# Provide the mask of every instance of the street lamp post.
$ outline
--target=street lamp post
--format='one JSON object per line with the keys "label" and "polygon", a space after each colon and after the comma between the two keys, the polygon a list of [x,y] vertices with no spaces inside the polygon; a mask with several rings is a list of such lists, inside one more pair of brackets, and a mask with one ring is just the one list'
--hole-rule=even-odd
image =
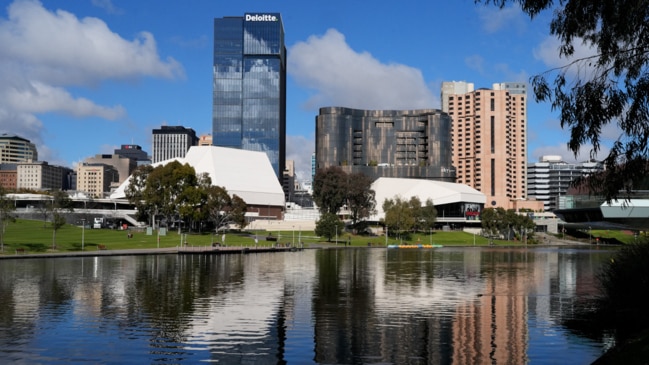
{"label": "street lamp post", "polygon": [[295,230],[293,225],[292,227],[292,245],[294,248],[295,244]]}
{"label": "street lamp post", "polygon": [[593,227],[589,226],[589,244],[592,244],[592,228]]}
{"label": "street lamp post", "polygon": [[81,240],[82,248],[82,252],[84,249],[85,231],[85,218],[83,218],[81,219],[82,223],[82,242]]}

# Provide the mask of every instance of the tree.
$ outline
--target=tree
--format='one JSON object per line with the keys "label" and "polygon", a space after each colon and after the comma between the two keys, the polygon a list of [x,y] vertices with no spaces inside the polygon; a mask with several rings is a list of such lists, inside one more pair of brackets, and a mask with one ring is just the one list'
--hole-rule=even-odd
{"label": "tree", "polygon": [[318,170],[314,178],[313,187],[313,198],[319,209],[322,214],[327,213],[337,214],[341,207],[345,204],[347,192],[347,175],[339,166],[332,166],[327,168]]}
{"label": "tree", "polygon": [[153,206],[150,205],[144,198],[144,190],[146,186],[146,182],[149,175],[153,170],[152,165],[142,165],[135,170],[129,179],[129,183],[125,191],[125,195],[129,202],[134,205],[137,210],[136,220],[145,221],[151,218],[153,227],[153,220],[156,213]]}
{"label": "tree", "polygon": [[419,230],[429,230],[434,228],[436,222],[437,216],[437,212],[432,200],[433,199],[427,199],[425,205],[420,207],[420,208],[416,215],[417,218],[416,227]]}
{"label": "tree", "polygon": [[351,213],[351,219],[353,226],[362,219],[368,217],[375,212],[375,207],[376,203],[375,198],[375,193],[371,188],[372,180],[366,175],[362,173],[353,173],[348,176],[347,183],[346,193],[347,206]]}
{"label": "tree", "polygon": [[208,189],[211,184],[211,179],[208,173],[202,173],[197,176],[196,185],[188,186],[181,192],[181,197],[178,204],[178,213],[181,219],[188,222],[187,227],[191,228],[195,222],[203,220],[207,218],[207,211],[203,208],[206,206],[208,197]]}
{"label": "tree", "polygon": [[383,203],[382,207],[385,214],[384,223],[388,229],[389,232],[396,232],[399,237],[403,231],[410,231],[415,225],[417,219],[415,215],[417,209],[421,207],[421,202],[417,197],[413,197],[408,201],[405,200],[398,196],[393,199],[386,199]]}
{"label": "tree", "polygon": [[52,249],[56,249],[56,233],[59,229],[65,225],[66,221],[64,213],[73,211],[73,203],[68,194],[60,190],[56,190],[51,195],[51,203],[49,207],[52,218],[51,224],[53,232],[52,241]]}
{"label": "tree", "polygon": [[526,236],[530,236],[530,233],[534,232],[535,225],[532,219],[526,214],[518,214],[514,209],[506,210],[503,208],[499,207],[497,208],[485,208],[481,213],[481,219],[483,231],[488,236],[502,235],[508,240],[512,238],[512,235],[516,235],[522,240]]}
{"label": "tree", "polygon": [[329,243],[336,234],[341,235],[344,229],[344,222],[341,221],[336,214],[332,213],[323,213],[320,218],[316,223],[315,231],[316,235],[326,237]]}
{"label": "tree", "polygon": [[215,186],[211,186],[207,189],[208,195],[206,206],[208,217],[215,227],[215,230],[218,235],[219,230],[223,228],[227,228],[230,224],[234,224],[242,228],[246,226],[245,215],[247,208],[247,204],[243,199],[236,195],[230,196],[224,187]]}
{"label": "tree", "polygon": [[177,161],[172,161],[164,165],[154,168],[148,176],[143,194],[145,201],[152,203],[156,208],[157,212],[164,217],[168,225],[178,218],[178,210],[187,196],[186,191],[197,185],[197,177],[194,168],[188,164],[182,164]]}
{"label": "tree", "polygon": [[[610,201],[621,195],[629,197],[631,192],[649,171],[649,26],[649,7],[645,0],[561,0],[550,24],[550,34],[556,36],[561,42],[559,53],[566,60],[564,65],[532,77],[532,84],[537,101],[549,101],[553,109],[560,111],[560,125],[570,130],[569,149],[576,155],[583,146],[591,144],[590,158],[594,158],[601,149],[601,132],[608,124],[615,124],[621,133],[603,162],[607,173],[579,179],[576,183],[586,182],[591,192],[600,194]],[[492,3],[503,8],[507,3],[518,3],[524,12],[533,18],[545,10],[552,10],[554,2],[550,0],[476,0],[476,2]],[[576,48],[579,44],[591,48],[594,55],[576,59]]]}
{"label": "tree", "polygon": [[7,225],[11,222],[15,222],[15,217],[13,213],[15,210],[15,206],[13,202],[8,198],[6,194],[6,190],[0,185],[0,252],[4,252],[4,241],[6,229]]}

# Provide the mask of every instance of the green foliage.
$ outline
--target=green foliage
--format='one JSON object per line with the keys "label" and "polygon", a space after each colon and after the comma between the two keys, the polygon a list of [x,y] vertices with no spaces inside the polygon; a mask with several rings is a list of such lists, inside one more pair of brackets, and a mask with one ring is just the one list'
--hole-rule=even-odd
{"label": "green foliage", "polygon": [[535,225],[532,219],[526,214],[519,214],[513,210],[506,210],[503,208],[500,207],[496,208],[484,208],[480,217],[484,234],[491,236],[497,236],[502,235],[508,240],[512,238],[512,234],[516,235],[520,238],[532,236],[535,228]]}
{"label": "green foliage", "polygon": [[[620,132],[618,138],[610,148],[604,163],[606,172],[589,178],[577,179],[576,184],[584,183],[592,193],[600,194],[610,201],[624,193],[628,198],[631,192],[649,174],[649,44],[649,6],[645,0],[616,1],[612,0],[567,0],[558,2],[559,9],[554,9],[555,2],[546,0],[476,0],[476,2],[492,3],[502,7],[509,3],[519,4],[522,10],[533,18],[545,10],[554,10],[549,32],[561,41],[559,51],[565,61],[564,65],[532,77],[532,83],[537,101],[551,102],[552,108],[560,112],[560,125],[572,132],[567,146],[577,156],[581,148],[591,146],[591,159],[601,152],[601,135],[604,130],[612,127]],[[590,55],[578,58],[580,48],[589,48]]]}
{"label": "green foliage", "polygon": [[346,204],[351,214],[350,218],[354,225],[364,218],[368,217],[375,212],[375,193],[371,188],[372,181],[367,175],[360,173],[347,174],[339,167],[333,166],[328,168],[319,170],[315,176],[313,186],[313,198],[321,213],[322,214],[329,213],[336,214]]}
{"label": "green foliage", "polygon": [[328,168],[318,170],[314,178],[313,187],[313,198],[319,209],[322,214],[329,213],[336,214],[344,204],[345,200],[347,184],[347,177],[345,172],[340,167],[332,166]]}
{"label": "green foliage", "polygon": [[15,211],[15,207],[14,202],[7,197],[5,189],[0,185],[0,252],[4,251],[4,239],[7,225],[12,222],[15,222],[15,217],[13,213]]}
{"label": "green foliage", "polygon": [[364,218],[368,217],[375,212],[375,192],[371,189],[372,181],[367,175],[360,173],[353,173],[348,176],[347,182],[346,197],[348,208],[351,213],[350,219],[354,225]]}
{"label": "green foliage", "polygon": [[382,207],[385,214],[384,222],[389,231],[399,236],[406,231],[410,231],[415,225],[417,219],[415,215],[417,210],[421,207],[421,203],[418,198],[414,197],[407,201],[398,196],[393,199],[386,199],[383,203]]}
{"label": "green foliage", "polygon": [[329,243],[336,234],[341,235],[344,230],[344,223],[338,218],[336,214],[328,213],[324,213],[316,223],[315,233],[319,236],[325,237]]}
{"label": "green foliage", "polygon": [[629,244],[620,249],[603,269],[598,277],[602,294],[599,305],[600,317],[607,321],[609,326],[617,329],[620,334],[627,335],[649,327],[649,284],[649,243],[645,240],[640,243]]}

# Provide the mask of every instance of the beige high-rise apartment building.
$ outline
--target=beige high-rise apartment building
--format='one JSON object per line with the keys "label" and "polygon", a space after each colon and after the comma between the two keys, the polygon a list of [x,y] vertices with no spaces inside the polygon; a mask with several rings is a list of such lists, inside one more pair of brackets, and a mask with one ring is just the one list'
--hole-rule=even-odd
{"label": "beige high-rise apartment building", "polygon": [[441,95],[442,103],[442,110],[452,117],[452,136],[453,164],[456,170],[456,182],[470,186],[484,193],[488,199],[485,207],[501,207],[507,209],[521,207],[520,200],[526,200],[527,144],[527,85],[523,83],[502,83],[494,84],[492,89],[481,88],[476,90],[471,82],[443,82]]}

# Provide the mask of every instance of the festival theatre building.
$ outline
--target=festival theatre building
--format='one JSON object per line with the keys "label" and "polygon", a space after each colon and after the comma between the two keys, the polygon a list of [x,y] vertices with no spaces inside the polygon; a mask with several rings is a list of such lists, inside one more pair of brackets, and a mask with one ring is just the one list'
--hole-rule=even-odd
{"label": "festival theatre building", "polygon": [[226,17],[214,19],[213,102],[213,145],[266,153],[278,178],[282,176],[285,163],[286,123],[286,50],[284,42],[284,31],[281,16],[277,13],[247,13],[242,17]]}
{"label": "festival theatre building", "polygon": [[340,166],[346,173],[363,173],[373,179],[382,177],[427,179],[440,181],[455,182],[455,171],[452,165],[451,119],[447,114],[435,109],[409,110],[364,110],[339,107],[320,108],[319,114],[316,118],[316,170],[333,166]]}

